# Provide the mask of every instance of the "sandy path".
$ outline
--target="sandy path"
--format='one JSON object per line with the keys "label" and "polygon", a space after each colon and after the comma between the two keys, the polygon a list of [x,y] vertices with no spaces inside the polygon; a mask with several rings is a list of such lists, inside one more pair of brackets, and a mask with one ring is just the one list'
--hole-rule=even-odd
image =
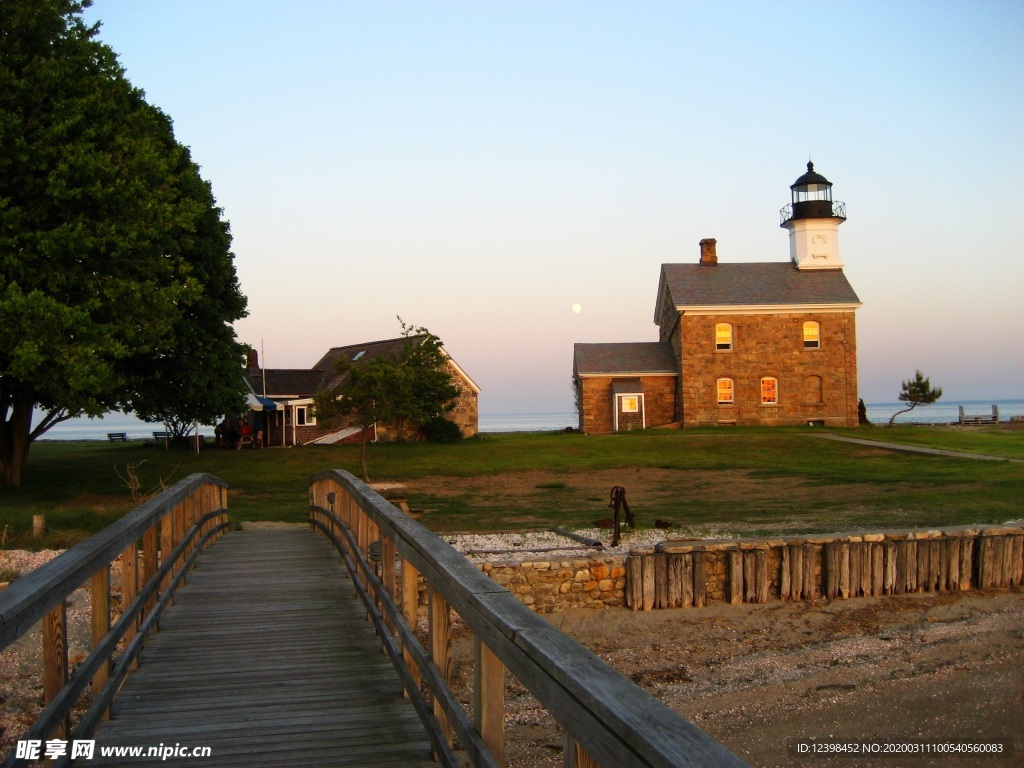
{"label": "sandy path", "polygon": [[[995,767],[1024,765],[1024,590],[1014,591],[821,602],[816,606],[778,602],[768,606],[716,604],[707,608],[633,613],[624,609],[580,610],[545,617],[755,766],[915,766]],[[955,739],[1016,739],[1014,758],[798,758],[786,753],[790,738],[906,739]],[[561,765],[561,738],[557,728],[517,684],[508,698],[511,768]],[[468,670],[468,638],[462,638],[457,649]]]}

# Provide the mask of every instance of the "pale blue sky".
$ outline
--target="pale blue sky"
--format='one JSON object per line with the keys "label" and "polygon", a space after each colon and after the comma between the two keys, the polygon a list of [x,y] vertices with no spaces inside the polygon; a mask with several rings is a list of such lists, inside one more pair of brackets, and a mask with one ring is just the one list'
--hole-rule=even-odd
{"label": "pale blue sky", "polygon": [[117,51],[130,79],[174,119],[178,139],[190,147],[232,225],[238,274],[252,314],[236,325],[240,340],[262,348],[269,367],[309,367],[330,347],[398,335],[397,317],[432,330],[483,389],[480,408],[489,413],[569,410],[573,342],[657,340],[653,314],[660,264],[697,261],[700,238],[715,237],[720,261],[786,261],[789,242],[777,216],[810,156],[848,209],[839,239],[848,277],[865,305],[858,311],[860,394],[867,402],[895,400],[901,381],[920,369],[952,399],[1024,398],[1024,3],[1008,2],[389,2],[222,0],[97,0],[86,18],[103,22],[101,38]]}

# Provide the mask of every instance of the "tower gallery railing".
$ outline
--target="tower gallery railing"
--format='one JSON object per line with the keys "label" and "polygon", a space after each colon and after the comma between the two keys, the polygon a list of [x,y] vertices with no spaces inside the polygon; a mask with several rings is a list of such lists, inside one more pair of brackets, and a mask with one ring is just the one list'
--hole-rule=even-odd
{"label": "tower gallery railing", "polygon": [[[226,484],[208,474],[194,474],[147,501],[110,526],[23,577],[0,593],[0,651],[42,622],[44,712],[20,739],[24,741],[74,740],[89,739],[98,724],[107,716],[110,704],[175,591],[202,550],[228,527]],[[69,675],[66,606],[69,595],[88,582],[91,594],[91,654]],[[111,627],[111,569],[119,558],[121,606],[119,619]],[[72,707],[91,688],[91,705],[77,723],[71,723]],[[9,754],[2,768],[25,765],[32,761]],[[66,765],[72,756],[67,753],[53,765]]]}
{"label": "tower gallery railing", "polygon": [[[717,742],[624,677],[585,648],[540,618],[439,538],[346,471],[333,470],[313,476],[310,487],[310,523],[332,541],[342,557],[380,637],[432,739],[435,754],[441,765],[461,765],[452,746],[454,736],[475,766],[504,766],[504,702],[506,671],[519,680],[566,731],[566,766],[744,766],[742,762]],[[474,652],[472,720],[450,687],[452,666],[450,631],[453,610],[473,632]],[[427,586],[428,650],[416,636],[421,578]]]}

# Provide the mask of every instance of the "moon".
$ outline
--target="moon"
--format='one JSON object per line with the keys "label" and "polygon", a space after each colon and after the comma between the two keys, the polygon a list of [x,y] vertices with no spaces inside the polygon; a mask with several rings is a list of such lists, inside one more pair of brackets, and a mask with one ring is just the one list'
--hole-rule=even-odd
{"label": "moon", "polygon": [[571,308],[573,313],[578,314],[582,311],[582,306],[578,303],[574,303]]}

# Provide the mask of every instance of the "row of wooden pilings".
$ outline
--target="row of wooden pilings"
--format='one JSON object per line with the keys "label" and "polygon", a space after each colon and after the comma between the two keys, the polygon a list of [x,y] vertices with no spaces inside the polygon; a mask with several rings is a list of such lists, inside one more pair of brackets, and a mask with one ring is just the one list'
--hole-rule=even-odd
{"label": "row of wooden pilings", "polygon": [[1024,527],[1012,525],[846,533],[765,540],[725,540],[695,543],[669,541],[650,549],[634,550],[626,561],[626,604],[635,610],[704,606],[710,599],[736,603],[766,603],[771,599],[812,601],[818,598],[836,599],[929,592],[950,592],[1024,585]]}

